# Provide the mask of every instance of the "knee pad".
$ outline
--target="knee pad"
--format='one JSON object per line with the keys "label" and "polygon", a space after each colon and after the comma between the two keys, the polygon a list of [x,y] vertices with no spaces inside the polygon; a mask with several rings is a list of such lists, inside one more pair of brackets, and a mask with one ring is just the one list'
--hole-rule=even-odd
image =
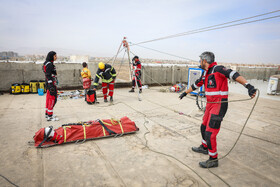
{"label": "knee pad", "polygon": [[221,121],[222,123],[223,117],[221,116],[212,114],[210,119],[209,126],[211,128],[216,129],[220,129]]}

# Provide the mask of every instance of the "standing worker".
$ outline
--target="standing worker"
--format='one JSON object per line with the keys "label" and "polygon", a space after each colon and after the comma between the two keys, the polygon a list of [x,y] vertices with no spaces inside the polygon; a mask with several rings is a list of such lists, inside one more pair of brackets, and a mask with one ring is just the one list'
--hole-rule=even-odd
{"label": "standing worker", "polygon": [[207,101],[206,108],[201,126],[202,144],[198,147],[192,147],[192,150],[199,153],[208,154],[210,158],[204,162],[199,162],[199,165],[204,168],[218,167],[218,157],[217,148],[216,137],[220,129],[221,122],[227,111],[228,105],[228,78],[234,80],[243,85],[248,89],[248,93],[251,98],[254,98],[256,94],[256,89],[252,85],[247,82],[245,78],[241,76],[238,72],[228,69],[221,65],[217,65],[214,54],[211,52],[203,52],[200,56],[200,62],[201,68],[205,70],[202,76],[192,84],[190,88],[186,91],[182,93],[179,97],[181,99],[191,92],[200,87],[204,84],[205,89],[205,93]]}
{"label": "standing worker", "polygon": [[133,71],[132,89],[128,92],[134,92],[134,91],[136,84],[136,78],[137,80],[137,84],[139,88],[139,93],[142,93],[141,75],[141,63],[138,56],[134,56],[133,60],[132,58],[133,68],[134,73]]}
{"label": "standing worker", "polygon": [[83,85],[85,97],[85,102],[86,100],[87,91],[90,89],[91,85],[91,73],[86,62],[84,62],[82,63],[83,69],[81,72],[81,75],[83,79]]}
{"label": "standing worker", "polygon": [[97,88],[99,79],[102,79],[102,89],[104,98],[104,102],[108,102],[107,98],[107,94],[108,88],[109,86],[109,94],[108,94],[110,97],[110,102],[113,102],[113,100],[114,84],[116,76],[116,72],[114,68],[110,65],[109,64],[105,64],[102,62],[101,61],[98,65],[98,70],[97,70],[94,82],[94,91]]}
{"label": "standing worker", "polygon": [[45,61],[43,65],[43,70],[45,74],[45,79],[47,91],[46,98],[46,111],[45,115],[47,119],[47,121],[58,121],[58,118],[54,115],[53,114],[53,109],[57,101],[57,89],[56,84],[57,86],[57,80],[56,76],[57,76],[56,68],[54,64],[54,60],[55,62],[57,58],[56,52],[52,51],[50,51],[47,56]]}

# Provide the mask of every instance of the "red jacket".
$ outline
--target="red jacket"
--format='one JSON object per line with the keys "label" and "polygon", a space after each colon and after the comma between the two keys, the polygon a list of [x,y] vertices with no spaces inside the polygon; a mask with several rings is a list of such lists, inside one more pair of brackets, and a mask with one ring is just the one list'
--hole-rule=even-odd
{"label": "red jacket", "polygon": [[141,72],[141,62],[139,60],[135,60],[134,64],[133,62],[133,67],[135,71],[135,74],[139,72]]}
{"label": "red jacket", "polygon": [[43,72],[45,73],[46,83],[47,84],[54,84],[55,86],[56,82],[56,74],[57,76],[56,68],[52,61],[46,61],[45,63],[44,61],[43,68]]}
{"label": "red jacket", "polygon": [[205,93],[207,100],[208,101],[212,101],[217,99],[218,98],[228,98],[228,78],[235,80],[240,74],[237,72],[230,69],[228,69],[221,65],[217,65],[217,64],[218,63],[214,62],[209,65],[209,66],[208,70],[203,72],[205,73],[197,80],[195,82],[192,86],[193,90],[194,90],[203,85],[205,86]]}

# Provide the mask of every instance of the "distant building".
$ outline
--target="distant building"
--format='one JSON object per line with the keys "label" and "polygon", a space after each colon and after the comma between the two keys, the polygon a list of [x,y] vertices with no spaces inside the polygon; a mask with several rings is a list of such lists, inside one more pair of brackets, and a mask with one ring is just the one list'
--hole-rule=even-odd
{"label": "distant building", "polygon": [[14,57],[19,57],[18,53],[16,53],[12,51],[2,51],[4,52],[0,52],[0,59],[5,60],[10,59]]}
{"label": "distant building", "polygon": [[89,60],[89,56],[87,55],[72,55],[74,56],[70,56],[70,61],[68,62],[73,63],[78,63],[87,62],[88,64]]}

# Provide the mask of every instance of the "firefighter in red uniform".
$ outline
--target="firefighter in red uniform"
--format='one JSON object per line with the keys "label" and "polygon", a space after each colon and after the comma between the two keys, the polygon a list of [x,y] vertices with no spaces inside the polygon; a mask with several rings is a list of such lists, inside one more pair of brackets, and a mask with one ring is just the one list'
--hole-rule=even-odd
{"label": "firefighter in red uniform", "polygon": [[[205,93],[207,101],[205,113],[203,117],[203,121],[201,125],[202,144],[198,147],[192,147],[193,151],[198,153],[209,154],[209,159],[204,162],[199,162],[199,165],[204,168],[218,167],[218,157],[217,148],[216,137],[220,129],[221,122],[227,111],[228,105],[228,78],[236,81],[243,85],[248,89],[248,93],[251,98],[255,97],[256,89],[252,85],[247,82],[245,78],[241,76],[238,72],[228,69],[221,65],[217,65],[214,54],[211,52],[203,52],[200,56],[200,64],[201,68],[205,70],[203,75],[197,80],[191,86],[188,90],[182,93],[179,97],[181,99],[194,90],[200,87],[204,84],[205,88]],[[212,102],[218,102],[216,103],[210,103]]]}
{"label": "firefighter in red uniform", "polygon": [[142,93],[141,75],[141,63],[138,56],[136,56],[132,59],[133,63],[133,71],[134,71],[132,83],[132,89],[128,92],[134,92],[134,91],[136,84],[136,78],[137,80],[137,84],[139,88],[139,93]]}
{"label": "firefighter in red uniform", "polygon": [[94,89],[92,90],[96,90],[96,87],[97,89],[99,79],[103,80],[102,81],[102,89],[104,98],[104,102],[108,102],[107,98],[107,94],[108,88],[109,86],[109,94],[108,94],[110,97],[110,102],[113,102],[114,84],[116,77],[116,72],[114,68],[110,65],[109,64],[105,64],[102,62],[101,61],[98,65],[98,70],[97,70],[94,82]]}
{"label": "firefighter in red uniform", "polygon": [[57,76],[56,68],[54,64],[54,62],[57,58],[56,52],[52,51],[50,51],[47,56],[46,59],[46,60],[43,65],[43,70],[45,74],[45,79],[47,91],[46,98],[46,111],[45,115],[47,119],[47,121],[58,121],[58,118],[54,115],[53,114],[53,108],[55,105],[57,101],[57,89],[56,84],[57,86],[57,80],[56,76]]}

